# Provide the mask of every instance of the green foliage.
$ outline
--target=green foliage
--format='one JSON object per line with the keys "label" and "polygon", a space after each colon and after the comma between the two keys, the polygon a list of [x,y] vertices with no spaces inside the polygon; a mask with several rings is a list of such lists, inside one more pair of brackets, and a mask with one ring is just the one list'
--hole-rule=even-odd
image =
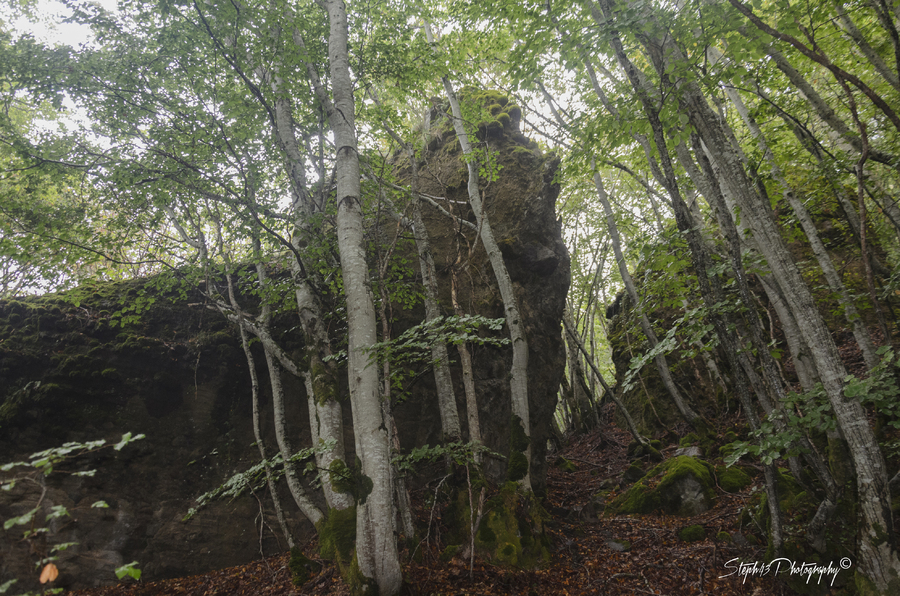
{"label": "green foliage", "polygon": [[133,561],[117,568],[116,567],[115,573],[117,578],[121,580],[126,577],[129,577],[135,580],[140,580],[141,574],[141,570],[136,567],[139,561]]}
{"label": "green foliage", "polygon": [[[505,318],[492,319],[479,315],[461,315],[438,318],[424,322],[405,331],[396,338],[375,344],[368,350],[378,362],[390,361],[391,365],[391,381],[393,387],[403,400],[405,396],[405,384],[410,378],[418,376],[420,367],[433,365],[431,347],[436,343],[455,345],[469,343],[477,345],[500,346],[508,344],[510,339],[486,334],[486,332],[496,332],[501,331]],[[335,358],[341,357],[336,353]]]}
{"label": "green foliage", "polygon": [[[197,506],[189,509],[181,521],[186,521],[192,518],[201,509],[213,501],[226,498],[233,500],[248,491],[253,491],[264,488],[266,481],[266,468],[268,467],[276,480],[284,474],[283,458],[279,452],[271,458],[260,462],[243,471],[234,474],[220,485],[212,490],[202,494],[196,498]],[[317,453],[333,449],[334,441],[321,441],[318,446],[299,450],[291,457],[291,461],[298,463],[313,458]],[[315,464],[311,462],[304,468],[307,473],[315,470]]]}
{"label": "green foliage", "polygon": [[[784,411],[775,411],[762,421],[758,430],[750,433],[757,443],[738,441],[729,444],[733,451],[724,458],[727,465],[731,466],[746,454],[752,454],[768,464],[776,460],[800,454],[802,451],[797,442],[803,436],[835,429],[836,425],[832,407],[820,383],[816,388],[803,394],[790,393],[784,401]],[[879,349],[883,361],[872,370],[867,378],[859,379],[849,374],[845,379],[844,395],[849,399],[856,399],[864,406],[872,408],[887,419],[887,424],[893,428],[900,428],[900,390],[897,385],[895,369],[900,368],[900,362],[889,347]],[[781,420],[785,426],[780,431],[774,420]],[[888,450],[892,449],[894,444],[888,444]]]}
{"label": "green foliage", "polygon": [[[143,434],[133,435],[129,432],[124,434],[118,443],[110,444],[105,440],[82,442],[68,442],[63,445],[31,454],[27,461],[15,461],[0,465],[0,490],[11,491],[20,483],[30,483],[44,487],[52,473],[84,477],[93,477],[97,470],[68,470],[67,466],[77,460],[108,447],[118,452],[135,441],[145,438]],[[9,531],[22,525],[22,540],[38,558],[37,565],[39,569],[57,560],[57,554],[78,545],[77,541],[53,544],[50,539],[54,533],[52,521],[71,517],[71,513],[65,506],[46,503],[42,494],[33,508],[23,514],[3,520],[3,531]],[[137,580],[142,572],[137,568],[138,562],[134,561],[115,570],[116,576],[120,579],[127,575]],[[13,579],[0,584],[0,594],[5,593],[17,580]],[[105,501],[96,501],[89,508],[109,508]],[[62,590],[55,588],[41,593],[57,593]]]}
{"label": "green foliage", "polygon": [[503,456],[478,443],[471,443],[452,442],[442,445],[417,447],[411,450],[409,454],[395,456],[392,461],[400,472],[414,474],[418,466],[448,459],[458,466],[465,466],[473,464],[477,461],[476,455],[488,455],[492,457],[502,458]]}

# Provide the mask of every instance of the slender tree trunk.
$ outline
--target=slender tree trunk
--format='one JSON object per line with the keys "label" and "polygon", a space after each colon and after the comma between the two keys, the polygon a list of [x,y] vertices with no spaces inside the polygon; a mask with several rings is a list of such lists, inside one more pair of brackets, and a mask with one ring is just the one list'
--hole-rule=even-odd
{"label": "slender tree trunk", "polygon": [[[449,357],[446,345],[443,341],[436,341],[431,344],[432,359],[444,441],[451,442],[459,440],[462,434],[454,389],[449,367]],[[417,200],[413,206],[413,229],[425,293],[426,322],[434,321],[442,317],[438,303],[438,287],[428,234]],[[411,189],[414,196],[417,191],[418,163],[412,146],[408,144],[407,149],[412,167]]]}
{"label": "slender tree trunk", "polygon": [[837,18],[837,22],[848,38],[852,40],[874,68],[896,91],[900,92],[900,79],[897,72],[891,70],[878,53],[868,42],[858,28],[847,10],[847,5],[841,2],[834,2],[834,7]]}
{"label": "slender tree trunk", "polygon": [[[801,225],[810,243],[811,248],[831,289],[837,294],[838,299],[844,310],[844,315],[853,330],[854,336],[862,352],[868,368],[873,369],[879,363],[874,345],[861,317],[857,311],[853,302],[819,236],[816,228],[804,204],[796,195],[786,180],[757,123],[750,113],[736,89],[727,86],[726,92],[753,136],[757,139],[761,150],[768,161],[774,178],[782,188],[783,194],[791,206]],[[864,228],[860,228],[862,236]]]}
{"label": "slender tree trunk", "polygon": [[[459,343],[457,347],[460,362],[466,402],[469,441],[475,445],[483,445],[483,441],[480,426],[478,402],[474,379],[474,371],[472,359],[467,343]],[[458,269],[462,264],[458,261],[451,269],[451,299],[455,315],[460,316],[465,314],[458,299]],[[479,450],[475,452],[475,461],[480,464],[483,456]]]}
{"label": "slender tree trunk", "polygon": [[707,146],[724,175],[725,181],[741,207],[741,216],[747,218],[775,278],[781,287],[790,290],[786,297],[788,306],[797,319],[800,329],[811,351],[840,429],[846,439],[856,469],[860,508],[863,518],[860,551],[860,572],[879,592],[890,593],[891,587],[900,585],[900,561],[896,550],[885,463],[862,407],[857,400],[843,396],[843,379],[847,375],[829,331],[819,314],[812,296],[774,224],[768,205],[763,205],[741,166],[740,158],[736,155],[702,93],[693,84],[687,83],[682,89],[680,100],[682,109]]}
{"label": "slender tree trunk", "polygon": [[[578,411],[579,427],[578,432],[587,432],[597,427],[599,423],[593,404],[593,400],[585,381],[584,370],[581,363],[581,355],[577,347],[575,338],[564,332],[567,349],[567,356],[570,375],[570,381],[574,403]],[[572,319],[570,311],[567,307],[563,315],[569,328],[576,329],[575,323]]]}
{"label": "slender tree trunk", "polygon": [[315,277],[300,259],[301,252],[314,232],[309,226],[316,207],[307,190],[305,160],[295,133],[293,109],[287,94],[283,92],[283,82],[277,70],[271,78],[271,86],[276,96],[274,104],[274,133],[284,155],[293,200],[291,210],[296,225],[290,241],[294,252],[291,262],[291,270],[300,321],[304,333],[305,353],[308,363],[308,372],[304,374],[311,411],[310,419],[311,431],[323,441],[335,445],[332,449],[316,452],[317,466],[322,470],[323,489],[328,507],[341,510],[353,505],[350,495],[334,490],[330,476],[326,472],[335,461],[345,462],[345,452],[343,429],[343,418],[340,405],[338,375],[335,364],[329,358],[332,354],[328,333],[323,320],[323,309],[314,289]]}
{"label": "slender tree trunk", "polygon": [[[606,216],[607,227],[612,243],[614,252],[619,270],[628,294],[640,319],[643,331],[649,342],[651,349],[655,349],[659,343],[658,339],[641,307],[641,302],[637,293],[635,285],[626,264],[617,227],[608,196],[604,188],[601,176],[595,168],[593,178],[598,198],[602,205]],[[698,430],[702,430],[703,426],[701,417],[694,412],[686,402],[677,388],[670,374],[667,361],[664,354],[658,354],[654,359],[661,378],[674,403],[684,419]]]}
{"label": "slender tree trunk", "polygon": [[647,441],[639,432],[627,408],[605,381],[586,349],[580,337],[576,334],[574,329],[570,328],[564,318],[564,327],[565,331],[572,339],[585,357],[595,376],[604,388],[605,392],[614,402],[622,415],[626,421],[626,425],[636,441],[643,445],[649,445]]}
{"label": "slender tree trunk", "polygon": [[[493,235],[493,231],[483,204],[478,183],[478,164],[464,126],[460,106],[450,80],[444,75],[442,82],[451,107],[454,128],[467,164],[468,174],[468,197],[480,229],[480,237],[491,264],[503,304],[512,345],[513,360],[510,372],[510,382],[513,419],[510,424],[519,424],[528,442],[524,455],[527,461],[527,470],[524,477],[518,482],[530,491],[531,487],[531,439],[530,409],[528,395],[528,367],[529,347],[513,284],[498,245]],[[426,22],[426,33],[430,43],[434,40],[429,26]]]}
{"label": "slender tree trunk", "polygon": [[[295,462],[291,459],[294,451],[287,434],[287,425],[285,415],[284,392],[281,377],[281,368],[270,350],[265,348],[264,353],[269,373],[273,402],[273,409],[276,439],[282,456],[286,479],[290,491],[297,505],[313,524],[317,525],[324,519],[324,515],[318,507],[312,502],[301,483]],[[261,326],[269,330],[271,321],[270,307],[262,297],[263,302],[261,310]],[[257,261],[256,268],[260,286],[264,288],[268,286],[264,265]],[[258,240],[254,251],[258,253]]]}
{"label": "slender tree trunk", "polygon": [[259,400],[259,382],[254,358],[250,349],[246,328],[242,323],[244,318],[238,305],[233,289],[232,276],[228,273],[227,278],[229,300],[233,309],[237,312],[241,322],[239,326],[242,347],[247,361],[251,382],[252,420],[254,436],[265,470],[267,486],[273,501],[273,505],[280,528],[288,544],[289,548],[293,548],[296,544],[294,537],[287,524],[281,500],[277,490],[277,484],[268,461],[269,457],[265,442],[260,429]]}

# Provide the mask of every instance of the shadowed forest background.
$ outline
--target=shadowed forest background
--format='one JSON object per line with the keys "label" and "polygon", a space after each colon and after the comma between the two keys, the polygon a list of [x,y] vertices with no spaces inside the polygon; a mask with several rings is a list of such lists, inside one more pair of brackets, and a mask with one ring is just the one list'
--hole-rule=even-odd
{"label": "shadowed forest background", "polygon": [[[566,2],[120,1],[116,9],[76,0],[59,5],[60,18],[85,26],[86,41],[75,46],[21,32],[23,22],[54,19],[31,0],[7,0],[0,16],[0,363],[0,594],[91,589],[91,594],[245,593],[736,593],[895,594],[900,592],[900,545],[894,517],[900,504],[900,366],[896,352],[900,274],[900,5],[890,0],[826,1]],[[737,564],[777,561],[809,566],[805,572],[748,572]]]}

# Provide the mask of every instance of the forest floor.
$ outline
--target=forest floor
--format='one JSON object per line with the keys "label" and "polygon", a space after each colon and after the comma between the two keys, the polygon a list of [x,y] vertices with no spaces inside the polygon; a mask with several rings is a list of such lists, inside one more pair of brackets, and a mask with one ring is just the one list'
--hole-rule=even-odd
{"label": "forest floor", "polygon": [[[411,562],[407,552],[404,565],[405,593],[411,595],[577,595],[708,594],[718,596],[791,594],[795,593],[771,575],[742,577],[737,571],[738,562],[762,561],[764,546],[752,546],[743,539],[757,540],[748,528],[740,528],[741,509],[749,498],[750,488],[736,495],[719,490],[716,507],[694,518],[655,515],[613,517],[597,516],[585,505],[607,479],[619,477],[629,464],[626,448],[631,436],[610,424],[603,429],[571,440],[562,450],[550,456],[551,465],[560,455],[578,466],[575,472],[565,472],[552,465],[548,474],[548,496],[544,504],[552,519],[545,525],[552,540],[552,560],[546,568],[535,570],[510,569],[476,558],[470,571],[470,561],[455,558],[446,563],[439,558],[441,544],[420,544],[421,555]],[[70,592],[69,596],[133,596],[188,595],[192,596],[283,595],[341,596],[350,593],[332,564],[327,564],[303,586],[293,586],[286,552],[244,565],[190,577],[153,582],[131,582],[108,587]],[[685,544],[676,534],[679,529],[692,524],[704,525],[707,539]],[[423,506],[425,493],[435,489],[426,487],[412,495],[423,525],[428,523],[429,511]],[[715,540],[722,531],[742,534],[736,542]],[[625,553],[617,550],[625,540],[632,546]],[[307,554],[317,552],[315,543],[304,546]],[[671,457],[673,447],[663,453]]]}

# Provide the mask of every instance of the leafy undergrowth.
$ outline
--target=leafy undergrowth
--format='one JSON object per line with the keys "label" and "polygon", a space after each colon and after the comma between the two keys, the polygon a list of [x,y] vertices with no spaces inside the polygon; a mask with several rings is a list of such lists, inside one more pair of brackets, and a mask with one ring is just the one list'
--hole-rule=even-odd
{"label": "leafy undergrowth", "polygon": [[[750,562],[763,560],[763,547],[715,539],[721,532],[740,533],[754,540],[747,528],[740,528],[740,510],[748,498],[748,490],[734,496],[719,490],[716,508],[691,518],[654,515],[646,516],[598,517],[588,504],[607,479],[619,477],[629,464],[625,450],[630,436],[612,425],[601,430],[575,439],[559,454],[576,465],[575,472],[551,467],[548,477],[548,498],[544,505],[553,517],[547,525],[554,547],[551,565],[541,570],[511,570],[476,559],[471,570],[469,559],[441,560],[437,526],[428,534],[432,540],[419,544],[419,558],[404,565],[405,593],[412,595],[567,595],[714,594],[718,596],[794,593],[770,576],[741,578],[735,571],[734,559]],[[148,583],[133,583],[68,593],[72,596],[148,596],[185,594],[193,596],[260,595],[301,595],[334,596],[350,594],[333,566],[327,566],[300,588],[292,585],[286,553],[241,566],[191,577]],[[689,543],[682,541],[676,532],[695,523],[705,527],[707,539]],[[427,527],[429,512],[421,504],[431,488],[427,487],[413,498],[419,503],[420,522]],[[316,552],[314,543],[303,549],[308,553]]]}

